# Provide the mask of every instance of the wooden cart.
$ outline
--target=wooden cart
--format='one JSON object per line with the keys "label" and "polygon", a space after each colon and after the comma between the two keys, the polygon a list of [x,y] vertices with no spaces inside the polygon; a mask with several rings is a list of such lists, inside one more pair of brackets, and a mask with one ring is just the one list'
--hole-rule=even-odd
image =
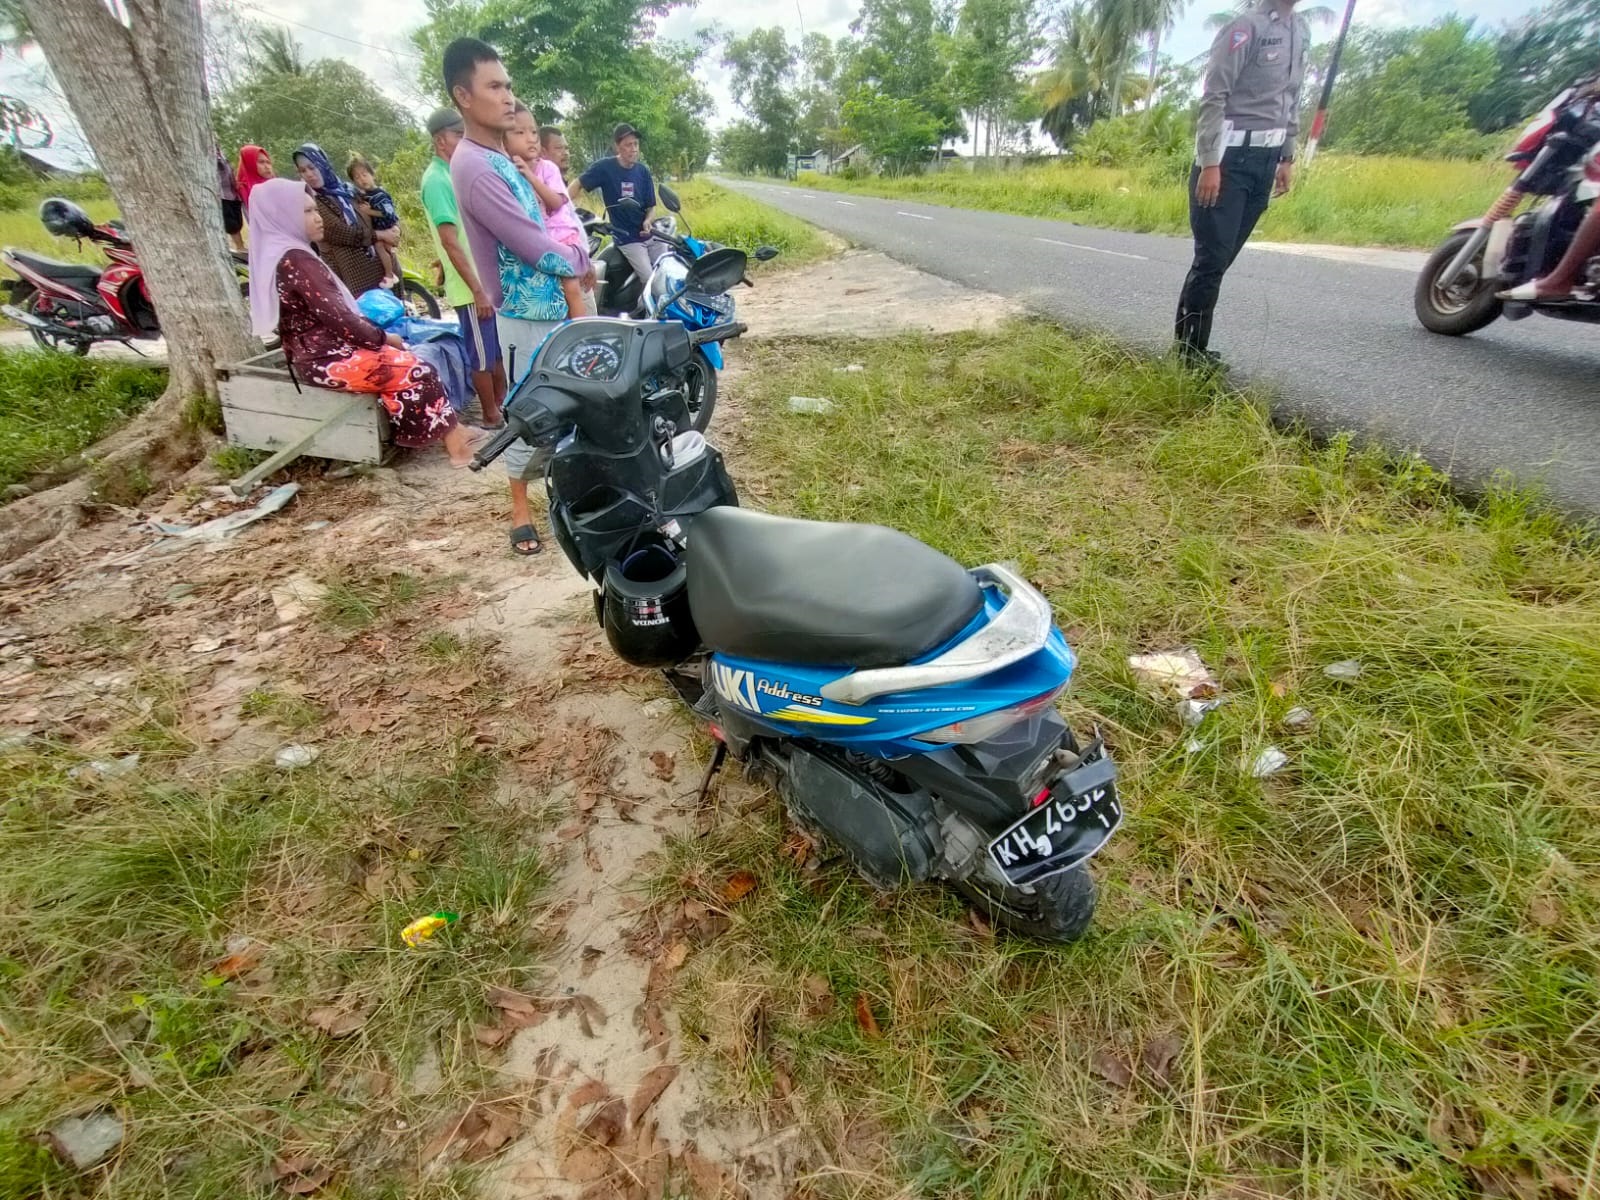
{"label": "wooden cart", "polygon": [[292,378],[280,347],[219,370],[218,377],[226,436],[229,445],[272,452],[270,458],[229,484],[236,494],[245,495],[256,483],[305,454],[354,463],[380,463],[390,448],[391,426],[375,396],[316,388]]}

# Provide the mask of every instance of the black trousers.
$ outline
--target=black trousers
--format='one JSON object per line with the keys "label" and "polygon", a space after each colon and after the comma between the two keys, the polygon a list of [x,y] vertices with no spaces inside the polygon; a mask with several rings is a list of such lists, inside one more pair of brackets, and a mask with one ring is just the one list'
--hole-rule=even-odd
{"label": "black trousers", "polygon": [[1222,183],[1217,203],[1211,207],[1200,207],[1194,196],[1201,168],[1193,166],[1189,187],[1189,218],[1195,242],[1195,256],[1180,296],[1174,332],[1181,349],[1192,352],[1205,350],[1209,343],[1212,319],[1224,274],[1230,268],[1268,206],[1282,152],[1280,147],[1236,147],[1227,149],[1221,164]]}

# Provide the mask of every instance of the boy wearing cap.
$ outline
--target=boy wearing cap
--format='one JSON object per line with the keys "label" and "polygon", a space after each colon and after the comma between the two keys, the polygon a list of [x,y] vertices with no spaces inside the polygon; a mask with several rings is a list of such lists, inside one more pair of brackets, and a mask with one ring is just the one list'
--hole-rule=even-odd
{"label": "boy wearing cap", "polygon": [[[627,122],[616,126],[613,137],[616,155],[596,161],[579,178],[579,186],[582,192],[597,192],[601,195],[613,232],[613,240],[641,282],[648,281],[652,264],[660,250],[654,252],[647,229],[657,199],[651,171],[640,161],[640,137],[636,128]],[[634,217],[614,206],[629,198],[637,203],[642,214]]]}
{"label": "boy wearing cap", "polygon": [[435,153],[422,177],[421,196],[444,271],[446,302],[455,309],[471,362],[473,382],[487,427],[497,427],[503,422],[502,407],[509,387],[497,331],[494,307],[480,282],[461,228],[461,219],[448,163],[465,134],[464,120],[455,108],[440,108],[430,115],[427,125]]}

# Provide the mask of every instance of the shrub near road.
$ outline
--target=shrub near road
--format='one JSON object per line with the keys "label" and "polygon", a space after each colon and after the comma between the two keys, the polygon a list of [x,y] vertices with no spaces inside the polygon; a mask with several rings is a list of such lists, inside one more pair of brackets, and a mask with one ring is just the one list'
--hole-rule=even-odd
{"label": "shrub near road", "polygon": [[[1481,214],[1512,178],[1504,164],[1377,157],[1359,158],[1324,156],[1302,171],[1289,198],[1272,203],[1256,234],[1266,240],[1431,248],[1458,222]],[[1130,169],[1049,163],[1001,172],[944,171],[917,176],[868,178],[852,181],[806,173],[799,182],[813,188],[1040,217],[1133,231],[1188,235],[1187,192],[1170,169]]]}
{"label": "shrub near road", "polygon": [[[1469,509],[1428,468],[1274,432],[1263,407],[1096,340],[1018,326],[1003,334],[820,347],[752,346],[743,379],[750,437],[740,473],[748,503],[810,517],[881,522],[908,530],[969,564],[1013,559],[1048,592],[1082,660],[1069,700],[1074,727],[1101,724],[1119,762],[1130,820],[1096,865],[1105,896],[1091,935],[1064,950],[999,940],[938,891],[879,896],[838,863],[822,865],[764,809],[724,820],[712,838],[680,845],[659,886],[733,915],[735,929],[691,960],[681,1012],[752,1101],[795,1108],[831,1136],[843,1194],[960,1197],[1248,1196],[1571,1197],[1594,1193],[1600,1048],[1600,812],[1600,552],[1524,499],[1500,493]],[[1194,731],[1129,677],[1127,655],[1189,645],[1218,673],[1227,702]],[[752,870],[757,885],[734,906],[714,886],[734,870]],[[1255,779],[1250,766],[1269,745],[1288,754],[1281,773]],[[790,414],[791,394],[833,398],[829,415]],[[1326,667],[1358,661],[1357,678],[1329,678]]]}

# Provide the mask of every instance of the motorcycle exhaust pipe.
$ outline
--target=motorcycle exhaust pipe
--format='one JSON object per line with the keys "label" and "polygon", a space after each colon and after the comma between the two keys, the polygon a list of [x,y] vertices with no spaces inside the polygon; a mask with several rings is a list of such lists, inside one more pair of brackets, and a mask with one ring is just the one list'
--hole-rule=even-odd
{"label": "motorcycle exhaust pipe", "polygon": [[24,326],[56,336],[72,339],[81,339],[84,335],[82,331],[51,321],[46,320],[12,305],[0,305],[0,313],[10,320]]}

